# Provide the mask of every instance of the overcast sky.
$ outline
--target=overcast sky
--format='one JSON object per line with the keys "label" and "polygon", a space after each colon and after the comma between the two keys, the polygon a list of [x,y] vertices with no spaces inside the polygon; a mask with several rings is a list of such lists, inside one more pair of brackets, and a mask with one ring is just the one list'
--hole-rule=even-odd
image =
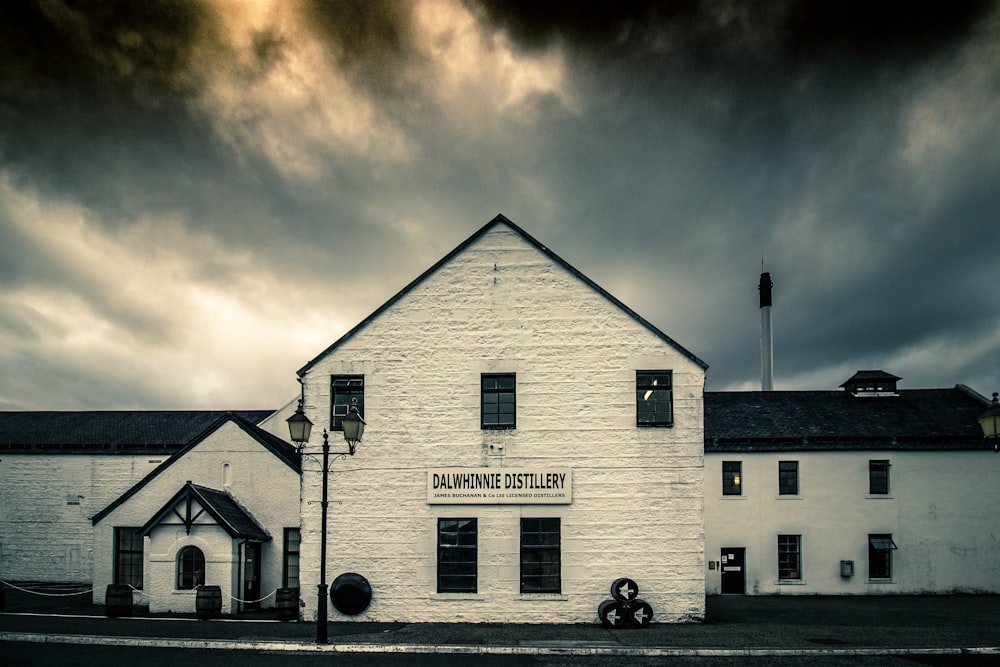
{"label": "overcast sky", "polygon": [[745,0],[650,2],[303,1],[39,2],[0,3],[0,410],[271,408],[296,396],[295,371],[500,212],[707,363],[709,390],[760,389],[758,278],[763,263],[774,279],[774,389],[833,389],[859,369],[882,369],[903,377],[901,388],[969,386],[986,395],[1000,388],[1000,8],[993,2]]}

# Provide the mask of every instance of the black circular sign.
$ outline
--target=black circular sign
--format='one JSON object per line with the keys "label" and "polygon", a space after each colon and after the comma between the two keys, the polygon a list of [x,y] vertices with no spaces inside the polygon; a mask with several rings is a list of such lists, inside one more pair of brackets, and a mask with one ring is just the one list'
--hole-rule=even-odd
{"label": "black circular sign", "polygon": [[345,573],[340,575],[333,581],[330,591],[331,602],[337,610],[346,615],[356,615],[361,613],[370,605],[372,594],[372,589],[366,578],[356,573]]}
{"label": "black circular sign", "polygon": [[637,598],[638,594],[638,587],[635,581],[628,578],[618,578],[612,583],[610,592],[613,598],[620,602],[628,602]]}

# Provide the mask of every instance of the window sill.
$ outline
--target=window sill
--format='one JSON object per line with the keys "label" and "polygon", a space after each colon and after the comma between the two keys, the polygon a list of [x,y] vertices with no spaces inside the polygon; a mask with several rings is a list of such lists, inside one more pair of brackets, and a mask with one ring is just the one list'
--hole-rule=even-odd
{"label": "window sill", "polygon": [[875,585],[882,584],[896,584],[897,582],[894,578],[878,579],[866,578],[865,581],[866,584],[871,584]]}
{"label": "window sill", "polygon": [[429,596],[430,601],[446,602],[451,601],[484,601],[487,599],[482,594],[474,593],[436,593]]}
{"label": "window sill", "polygon": [[519,601],[539,602],[556,601],[568,601],[568,596],[560,593],[522,593],[512,599]]}
{"label": "window sill", "polygon": [[803,500],[802,496],[798,494],[779,494],[775,496],[775,500]]}
{"label": "window sill", "polygon": [[807,583],[802,579],[779,579],[774,581],[775,585],[783,586],[788,585],[804,585]]}
{"label": "window sill", "polygon": [[882,500],[891,500],[895,498],[890,494],[867,494],[865,499]]}

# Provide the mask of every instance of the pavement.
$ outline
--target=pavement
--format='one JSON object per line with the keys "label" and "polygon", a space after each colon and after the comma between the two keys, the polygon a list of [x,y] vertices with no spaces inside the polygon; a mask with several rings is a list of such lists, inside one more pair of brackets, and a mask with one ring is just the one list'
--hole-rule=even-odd
{"label": "pavement", "polygon": [[881,596],[708,596],[704,623],[652,625],[641,629],[607,629],[596,622],[588,624],[411,623],[329,622],[328,644],[317,645],[315,623],[276,620],[274,610],[253,611],[210,620],[198,619],[195,614],[150,614],[137,606],[128,617],[107,618],[104,607],[92,605],[89,591],[81,587],[14,583],[22,588],[5,587],[5,609],[0,615],[0,642],[31,642],[242,650],[290,653],[410,653],[532,655],[715,656],[976,656],[991,662],[1000,659],[1000,595]]}

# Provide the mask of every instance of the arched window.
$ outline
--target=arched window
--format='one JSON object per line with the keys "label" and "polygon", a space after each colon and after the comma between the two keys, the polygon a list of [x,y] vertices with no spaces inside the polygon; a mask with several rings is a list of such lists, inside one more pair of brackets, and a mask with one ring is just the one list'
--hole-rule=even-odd
{"label": "arched window", "polygon": [[179,552],[177,560],[177,589],[189,590],[204,584],[205,562],[204,556],[201,550],[193,546],[186,546]]}

